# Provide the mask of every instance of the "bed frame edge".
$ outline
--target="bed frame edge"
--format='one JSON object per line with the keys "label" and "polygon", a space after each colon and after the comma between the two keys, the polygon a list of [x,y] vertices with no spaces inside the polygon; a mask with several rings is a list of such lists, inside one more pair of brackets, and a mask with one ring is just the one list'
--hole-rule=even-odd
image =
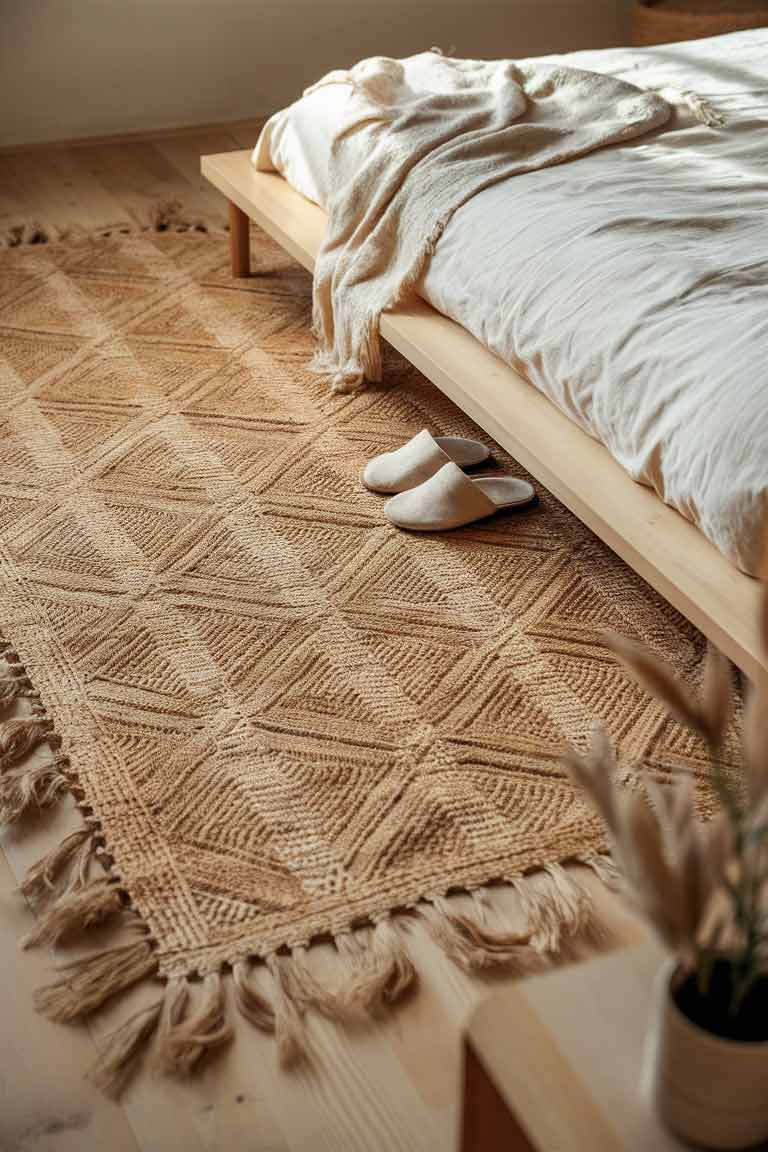
{"label": "bed frame edge", "polygon": [[[500,444],[631,567],[752,679],[768,667],[759,636],[760,583],[736,569],[696,528],[644,486],[634,482],[601,444],[592,439],[519,374],[492,354],[465,329],[420,300],[383,316],[380,334]],[[247,275],[250,267],[247,220],[252,220],[311,272],[325,231],[325,214],[289,186],[277,173],[259,172],[251,164],[249,150],[201,157],[201,172],[230,202],[233,276]]]}

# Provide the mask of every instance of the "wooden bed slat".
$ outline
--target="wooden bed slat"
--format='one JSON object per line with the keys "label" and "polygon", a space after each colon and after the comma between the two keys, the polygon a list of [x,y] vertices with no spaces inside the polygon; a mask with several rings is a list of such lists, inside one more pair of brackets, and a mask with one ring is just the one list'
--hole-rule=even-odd
{"label": "wooden bed slat", "polygon": [[[758,640],[759,582],[738,571],[695,527],[657,497],[650,489],[634,482],[602,445],[589,437],[522,376],[481,345],[470,333],[420,300],[382,316],[381,335],[470,416],[629,565],[695,625],[752,678],[767,665]],[[211,183],[311,272],[325,229],[325,212],[302,197],[278,174],[257,172],[251,164],[249,150],[202,157],[201,170]]]}

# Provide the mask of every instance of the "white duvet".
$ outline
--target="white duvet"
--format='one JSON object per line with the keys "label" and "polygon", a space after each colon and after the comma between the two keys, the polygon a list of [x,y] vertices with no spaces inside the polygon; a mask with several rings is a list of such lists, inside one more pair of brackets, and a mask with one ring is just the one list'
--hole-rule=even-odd
{"label": "white duvet", "polygon": [[[633,478],[648,485],[698,526],[739,567],[754,574],[759,567],[768,508],[768,31],[764,29],[703,41],[636,50],[577,52],[561,58],[580,67],[615,74],[645,87],[692,89],[728,118],[724,128],[712,130],[682,112],[668,127],[632,143],[607,148],[561,166],[513,177],[478,194],[455,213],[436,249],[419,291],[433,306],[459,322],[500,357],[517,368],[587,432],[602,441]],[[350,90],[346,84],[323,86],[270,119],[253,155],[258,167],[278,169],[304,196],[324,204],[328,154]],[[365,130],[358,134],[361,153],[366,149]]]}

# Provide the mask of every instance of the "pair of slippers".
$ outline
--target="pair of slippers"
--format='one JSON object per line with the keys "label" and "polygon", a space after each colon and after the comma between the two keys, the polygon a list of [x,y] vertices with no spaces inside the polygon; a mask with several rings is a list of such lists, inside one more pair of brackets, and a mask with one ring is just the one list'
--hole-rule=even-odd
{"label": "pair of slippers", "polygon": [[384,514],[390,522],[401,528],[420,531],[442,531],[457,528],[490,516],[500,511],[530,505],[536,499],[533,487],[526,481],[510,476],[479,476],[471,479],[462,469],[483,464],[490,459],[490,450],[479,441],[458,437],[433,437],[426,428],[397,450],[380,455],[369,461],[362,474],[362,482],[369,490],[394,495],[384,506]]}

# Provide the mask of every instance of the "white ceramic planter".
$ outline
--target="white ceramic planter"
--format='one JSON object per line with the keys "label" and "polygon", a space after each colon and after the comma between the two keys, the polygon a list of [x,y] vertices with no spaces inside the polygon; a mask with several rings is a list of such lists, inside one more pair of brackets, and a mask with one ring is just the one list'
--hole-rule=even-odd
{"label": "white ceramic planter", "polygon": [[689,1021],[678,1008],[669,990],[675,971],[674,962],[667,962],[659,972],[656,994],[656,1016],[650,1036],[648,1073],[655,1106],[662,1120],[670,1130],[683,1139],[704,1148],[726,1150],[750,1148],[768,1139],[768,1043],[739,1043],[714,1036]]}

